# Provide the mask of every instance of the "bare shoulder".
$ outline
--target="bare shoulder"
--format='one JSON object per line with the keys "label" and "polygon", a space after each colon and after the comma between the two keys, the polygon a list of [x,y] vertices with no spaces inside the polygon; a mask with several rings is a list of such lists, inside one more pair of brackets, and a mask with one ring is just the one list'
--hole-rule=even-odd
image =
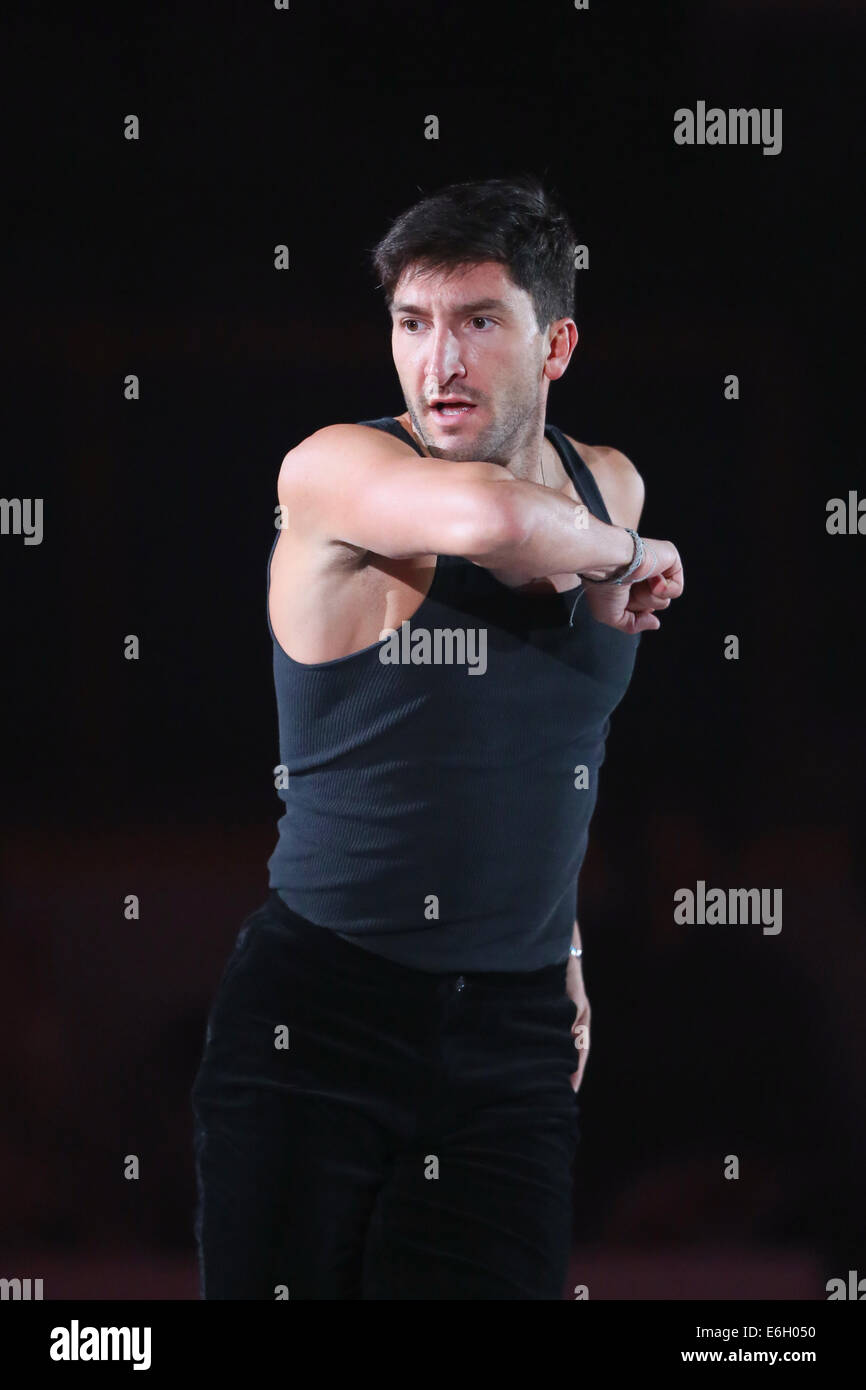
{"label": "bare shoulder", "polygon": [[567,438],[590,469],[598,486],[613,524],[637,529],[644,504],[645,490],[643,479],[635,465],[625,454],[613,447],[584,444],[567,435]]}
{"label": "bare shoulder", "polygon": [[368,462],[370,458],[413,455],[410,445],[385,431],[362,424],[341,422],[326,425],[308,435],[286,453],[281,464],[278,486],[302,487],[305,480],[313,477],[320,480],[322,466],[330,464],[336,468],[349,462],[356,466]]}
{"label": "bare shoulder", "polygon": [[303,438],[285,454],[280,465],[277,481],[278,501],[291,518],[296,551],[306,542],[318,549],[323,545],[329,560],[345,554],[350,557],[365,553],[362,547],[331,539],[323,522],[323,514],[336,498],[348,496],[352,488],[360,487],[373,478],[383,466],[388,467],[396,461],[414,459],[414,452],[409,444],[380,429],[352,422],[339,422],[323,426]]}

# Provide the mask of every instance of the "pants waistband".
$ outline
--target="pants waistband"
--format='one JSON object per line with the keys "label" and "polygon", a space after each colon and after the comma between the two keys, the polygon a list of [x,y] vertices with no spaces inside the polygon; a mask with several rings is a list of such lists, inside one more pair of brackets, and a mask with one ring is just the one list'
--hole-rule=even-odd
{"label": "pants waistband", "polygon": [[398,963],[350,941],[331,928],[312,923],[289,907],[277,891],[271,888],[268,895],[268,906],[273,914],[290,925],[305,931],[311,943],[330,949],[335,945],[341,950],[350,951],[356,964],[367,962],[380,973],[415,983],[443,980],[451,981],[461,979],[480,987],[488,986],[499,991],[512,990],[516,993],[558,994],[563,990],[566,976],[567,961],[551,964],[532,971],[428,971]]}

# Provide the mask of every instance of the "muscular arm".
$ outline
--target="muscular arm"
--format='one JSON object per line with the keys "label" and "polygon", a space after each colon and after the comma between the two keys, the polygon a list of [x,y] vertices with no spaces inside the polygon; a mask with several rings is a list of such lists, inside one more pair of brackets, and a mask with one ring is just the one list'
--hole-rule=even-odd
{"label": "muscular arm", "polygon": [[632,559],[632,540],[621,527],[600,522],[582,506],[550,488],[518,479],[501,466],[482,461],[460,463],[420,456],[391,436],[364,426],[341,424],[319,430],[287,454],[280,473],[279,496],[288,509],[289,523],[325,542],[342,543],[395,559],[435,553],[461,555],[493,570],[502,569],[529,579],[557,572],[589,573],[602,578]]}
{"label": "muscular arm", "polygon": [[[496,544],[483,553],[475,553],[467,557],[496,572],[507,573],[512,583],[528,582],[535,577],[559,574],[585,574],[602,580],[631,561],[634,551],[632,539],[623,528],[626,523],[608,524],[593,516],[585,506],[552,489],[516,479],[512,487],[500,491],[500,506],[506,511],[507,521]],[[652,560],[647,556],[635,578],[652,569]]]}
{"label": "muscular arm", "polygon": [[[599,486],[612,525],[606,529],[625,528],[638,529],[645,493],[643,479],[634,464],[620,451],[610,448],[596,448],[591,451],[593,462],[593,474]],[[539,570],[532,578],[543,576],[551,577],[560,574],[569,579],[579,573],[595,578],[606,578],[605,570],[598,567],[559,571],[551,566]],[[527,581],[524,568],[488,566],[502,582],[515,586],[525,585]],[[636,573],[636,580],[652,566],[648,558]],[[626,537],[629,562],[632,556],[632,546],[630,537]],[[578,452],[588,449],[567,437]],[[554,496],[561,497],[560,493],[548,489]],[[577,513],[581,510],[573,503]]]}

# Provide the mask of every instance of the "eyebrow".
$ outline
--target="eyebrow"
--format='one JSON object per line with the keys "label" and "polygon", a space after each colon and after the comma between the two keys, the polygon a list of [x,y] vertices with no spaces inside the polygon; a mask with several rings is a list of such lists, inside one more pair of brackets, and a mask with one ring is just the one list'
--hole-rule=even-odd
{"label": "eyebrow", "polygon": [[[510,307],[504,300],[496,298],[488,298],[455,306],[453,313],[458,314],[476,313],[482,310],[491,309],[501,312],[510,312]],[[424,317],[429,315],[429,311],[423,307],[415,304],[402,303],[392,306],[391,313],[396,314],[410,314]]]}

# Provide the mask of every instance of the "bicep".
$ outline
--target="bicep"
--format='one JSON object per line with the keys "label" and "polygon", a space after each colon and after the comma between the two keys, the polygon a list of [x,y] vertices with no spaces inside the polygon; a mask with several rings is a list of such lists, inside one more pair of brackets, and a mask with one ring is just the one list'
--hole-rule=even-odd
{"label": "bicep", "polygon": [[284,457],[277,492],[297,526],[321,540],[345,542],[394,559],[431,554],[465,554],[495,540],[508,510],[497,503],[506,470],[482,461],[453,461],[418,456],[405,444],[386,433],[357,425],[332,425],[319,430]]}

